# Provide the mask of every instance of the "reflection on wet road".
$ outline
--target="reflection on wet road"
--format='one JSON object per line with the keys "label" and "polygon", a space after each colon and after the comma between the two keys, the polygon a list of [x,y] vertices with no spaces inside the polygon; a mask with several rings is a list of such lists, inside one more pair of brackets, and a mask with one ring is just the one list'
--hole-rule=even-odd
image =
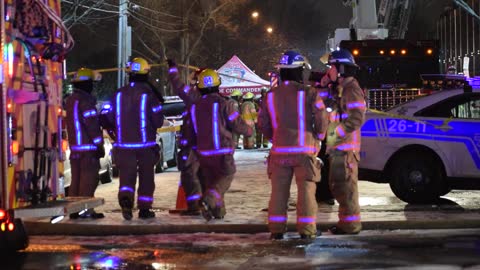
{"label": "reflection on wet road", "polygon": [[86,237],[68,237],[64,236],[48,237],[37,236],[32,238],[30,247],[26,251],[8,255],[0,269],[48,269],[70,269],[74,270],[91,269],[256,269],[379,269],[394,267],[413,269],[425,267],[433,269],[456,269],[460,266],[480,267],[480,229],[472,230],[443,230],[365,231],[356,236],[334,236],[327,233],[313,241],[300,240],[295,233],[288,233],[288,239],[280,241],[271,241],[266,233],[252,235],[210,234],[126,236]]}

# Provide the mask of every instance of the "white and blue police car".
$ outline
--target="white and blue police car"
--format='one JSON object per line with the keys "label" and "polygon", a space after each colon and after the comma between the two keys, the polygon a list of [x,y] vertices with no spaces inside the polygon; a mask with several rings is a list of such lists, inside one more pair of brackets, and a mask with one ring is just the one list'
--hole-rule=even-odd
{"label": "white and blue police car", "polygon": [[367,112],[366,121],[361,130],[362,134],[362,149],[360,153],[361,159],[359,166],[360,179],[378,182],[389,183],[394,194],[402,200],[408,203],[431,203],[454,189],[480,189],[480,78],[465,79],[462,75],[423,75],[423,80],[436,88],[442,89],[399,105],[384,112]]}

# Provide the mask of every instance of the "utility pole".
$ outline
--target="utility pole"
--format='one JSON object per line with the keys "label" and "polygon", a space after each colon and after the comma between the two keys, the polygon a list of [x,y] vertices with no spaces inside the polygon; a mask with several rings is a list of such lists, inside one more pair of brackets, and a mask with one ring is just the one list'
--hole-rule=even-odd
{"label": "utility pole", "polygon": [[125,83],[126,73],[124,69],[127,63],[129,55],[129,49],[131,50],[128,39],[131,35],[129,35],[129,30],[128,23],[127,19],[128,11],[129,0],[119,0],[119,13],[118,44],[117,59],[118,59],[117,63],[118,71],[117,86],[118,88],[122,87]]}

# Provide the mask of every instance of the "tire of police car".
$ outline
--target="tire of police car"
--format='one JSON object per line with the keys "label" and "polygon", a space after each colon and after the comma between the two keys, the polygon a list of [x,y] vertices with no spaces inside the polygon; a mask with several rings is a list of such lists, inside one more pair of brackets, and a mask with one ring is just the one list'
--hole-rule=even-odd
{"label": "tire of police car", "polygon": [[[436,201],[445,191],[445,179],[442,166],[439,162],[432,154],[409,151],[401,154],[393,161],[391,169],[390,186],[394,194],[400,199],[408,203],[430,203]],[[415,173],[417,179],[412,179]]]}
{"label": "tire of police car", "polygon": [[164,171],[165,170],[163,166],[164,161],[163,148],[163,144],[160,140],[158,144],[159,148],[159,155],[160,157],[158,162],[155,166],[155,173],[160,173]]}

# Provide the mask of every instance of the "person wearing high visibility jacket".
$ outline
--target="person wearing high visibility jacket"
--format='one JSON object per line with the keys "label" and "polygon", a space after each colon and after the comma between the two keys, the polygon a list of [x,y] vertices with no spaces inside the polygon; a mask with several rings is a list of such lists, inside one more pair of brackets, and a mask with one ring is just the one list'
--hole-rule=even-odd
{"label": "person wearing high visibility jacket", "polygon": [[336,225],[329,229],[332,234],[356,234],[360,232],[362,228],[361,222],[358,189],[358,167],[361,137],[360,129],[365,120],[366,104],[364,94],[357,81],[353,76],[358,68],[352,55],[348,50],[341,49],[331,53],[328,62],[331,67],[321,81],[321,85],[326,87],[330,84],[333,84],[334,93],[332,98],[332,102],[327,102],[328,106],[330,123],[327,133],[327,152],[329,153],[330,171],[329,182],[330,188],[336,200],[339,204],[339,220]]}
{"label": "person wearing high visibility jacket", "polygon": [[154,167],[160,157],[159,153],[160,149],[156,141],[157,129],[162,127],[164,119],[162,112],[162,101],[153,87],[148,81],[150,66],[145,59],[136,57],[128,65],[129,84],[117,90],[112,101],[112,120],[115,124],[116,141],[114,145],[114,153],[120,176],[120,184],[118,196],[119,203],[122,209],[122,215],[125,220],[131,220],[133,216],[132,211],[136,185],[137,171],[139,182],[137,193],[137,206],[139,210],[138,217],[142,219],[155,218],[155,213],[151,210],[154,198],[153,196],[155,188],[154,177]]}
{"label": "person wearing high visibility jacket", "polygon": [[[185,191],[187,204],[187,211],[180,214],[187,215],[200,215],[200,201],[203,195],[202,186],[199,175],[199,166],[200,166],[197,155],[193,148],[196,147],[195,136],[190,115],[190,109],[195,102],[202,97],[196,85],[186,85],[181,81],[177,65],[173,60],[170,59],[166,61],[169,68],[169,80],[176,94],[184,101],[186,108],[182,118],[182,125],[180,131],[179,146],[180,150],[177,156],[177,166],[180,173],[180,178],[181,184]],[[196,71],[192,80],[197,81],[196,76],[199,76]]]}
{"label": "person wearing high visibility jacket", "polygon": [[236,110],[233,100],[227,100],[219,94],[220,78],[216,71],[209,69],[205,69],[198,76],[198,82],[197,86],[202,96],[190,107],[190,116],[193,124],[196,140],[196,149],[200,163],[202,177],[205,181],[205,185],[202,200],[202,212],[203,216],[207,221],[213,218],[217,219],[221,219],[225,216],[226,212],[224,197],[233,180],[236,169],[234,158],[235,146],[232,137],[232,132],[236,132],[245,136],[251,136],[253,131],[240,116],[240,112]]}
{"label": "person wearing high visibility jacket", "polygon": [[[68,196],[77,197],[93,197],[98,184],[98,174],[100,167],[99,159],[105,156],[103,136],[99,123],[96,107],[96,100],[92,94],[94,81],[99,79],[98,75],[91,69],[81,68],[75,74],[72,80],[74,89],[73,93],[66,101],[66,110],[67,114],[66,119],[68,138],[70,149],[70,160],[72,179],[68,194]],[[96,213],[93,209],[89,209],[88,211],[81,215],[74,213],[69,216],[73,219],[80,217],[101,218],[105,216],[101,213]]]}
{"label": "person wearing high visibility jacket", "polygon": [[[237,111],[240,111],[240,107],[242,102],[242,93],[240,90],[236,89],[230,94],[231,99],[235,102],[233,102],[234,106]],[[237,149],[241,149],[241,147],[239,145],[239,141],[240,135],[233,131],[233,140],[235,144],[235,148]]]}
{"label": "person wearing high visibility jacket", "polygon": [[282,56],[277,67],[280,71],[281,84],[268,92],[266,99],[259,114],[259,125],[265,136],[272,139],[272,145],[268,161],[267,173],[271,181],[272,187],[268,210],[268,225],[272,239],[282,239],[287,227],[287,218],[288,200],[290,196],[290,190],[293,174],[295,178],[298,192],[297,203],[297,229],[302,239],[312,239],[318,235],[316,224],[317,212],[317,203],[315,199],[316,182],[320,180],[321,165],[317,157],[321,142],[324,138],[327,127],[327,115],[323,100],[314,88],[304,84],[305,73],[309,72],[310,66],[304,57],[295,51],[287,51]]}
{"label": "person wearing high visibility jacket", "polygon": [[243,95],[243,102],[241,106],[241,111],[242,117],[248,125],[252,128],[253,132],[252,136],[248,137],[244,136],[243,141],[244,150],[245,149],[254,149],[255,145],[256,136],[256,132],[255,128],[257,121],[257,112],[255,106],[253,102],[254,94],[250,92],[247,92],[247,93]]}

